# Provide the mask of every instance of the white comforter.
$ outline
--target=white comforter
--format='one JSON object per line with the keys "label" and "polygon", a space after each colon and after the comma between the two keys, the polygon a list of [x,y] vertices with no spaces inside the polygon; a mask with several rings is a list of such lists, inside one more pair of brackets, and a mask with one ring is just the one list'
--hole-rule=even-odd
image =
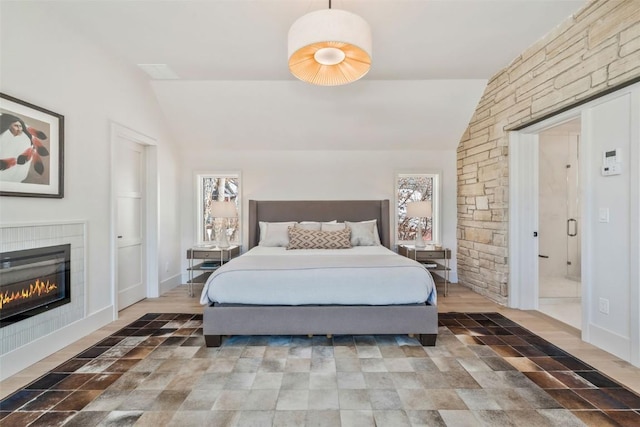
{"label": "white comforter", "polygon": [[271,305],[337,304],[342,305],[382,305],[424,303],[436,304],[436,294],[434,282],[429,272],[420,264],[415,261],[398,255],[383,246],[367,246],[333,250],[288,250],[278,247],[262,247],[258,246],[214,271],[205,284],[200,300],[201,304],[228,303]]}

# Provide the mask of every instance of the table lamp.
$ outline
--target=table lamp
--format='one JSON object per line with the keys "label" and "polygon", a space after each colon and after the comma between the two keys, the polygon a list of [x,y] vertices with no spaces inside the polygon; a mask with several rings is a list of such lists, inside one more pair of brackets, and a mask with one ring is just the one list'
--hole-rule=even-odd
{"label": "table lamp", "polygon": [[430,201],[418,201],[416,202],[410,202],[406,204],[408,217],[418,218],[418,227],[416,236],[415,241],[415,248],[425,248],[426,246],[423,236],[422,225],[422,218],[428,218],[432,216],[432,205]]}
{"label": "table lamp", "polygon": [[237,211],[235,203],[230,201],[213,201],[211,205],[211,213],[214,218],[223,218],[223,223],[218,237],[217,246],[218,248],[225,249],[230,246],[227,235],[228,223],[228,218],[233,218],[237,217]]}

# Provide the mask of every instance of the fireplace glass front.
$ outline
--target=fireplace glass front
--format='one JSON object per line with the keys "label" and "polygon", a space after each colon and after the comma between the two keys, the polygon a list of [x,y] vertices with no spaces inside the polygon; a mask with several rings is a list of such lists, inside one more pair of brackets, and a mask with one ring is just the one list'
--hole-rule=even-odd
{"label": "fireplace glass front", "polygon": [[71,298],[70,275],[70,244],[0,253],[0,326],[3,327],[70,302]]}

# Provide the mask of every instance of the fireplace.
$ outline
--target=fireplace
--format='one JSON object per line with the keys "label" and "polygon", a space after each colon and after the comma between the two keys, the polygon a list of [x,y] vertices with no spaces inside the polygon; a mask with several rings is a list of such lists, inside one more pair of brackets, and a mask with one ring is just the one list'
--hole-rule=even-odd
{"label": "fireplace", "polygon": [[60,245],[8,252],[1,252],[0,257],[0,328],[8,325],[71,302],[70,258],[71,244]]}

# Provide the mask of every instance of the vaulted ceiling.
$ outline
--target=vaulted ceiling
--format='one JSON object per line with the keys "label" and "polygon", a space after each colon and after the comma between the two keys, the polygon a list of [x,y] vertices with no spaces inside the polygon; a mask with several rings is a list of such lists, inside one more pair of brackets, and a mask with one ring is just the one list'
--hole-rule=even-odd
{"label": "vaulted ceiling", "polygon": [[328,7],[328,1],[304,0],[227,0],[67,1],[52,0],[40,2],[45,11],[137,70],[137,64],[166,64],[180,77],[175,80],[150,80],[160,105],[177,140],[194,149],[280,149],[335,150],[455,149],[489,78],[507,65],[523,51],[583,6],[587,0],[335,0],[331,7],[357,13],[370,24],[373,34],[372,70],[360,81],[340,87],[314,87],[296,80],[287,70],[287,32],[292,23],[305,13]]}

